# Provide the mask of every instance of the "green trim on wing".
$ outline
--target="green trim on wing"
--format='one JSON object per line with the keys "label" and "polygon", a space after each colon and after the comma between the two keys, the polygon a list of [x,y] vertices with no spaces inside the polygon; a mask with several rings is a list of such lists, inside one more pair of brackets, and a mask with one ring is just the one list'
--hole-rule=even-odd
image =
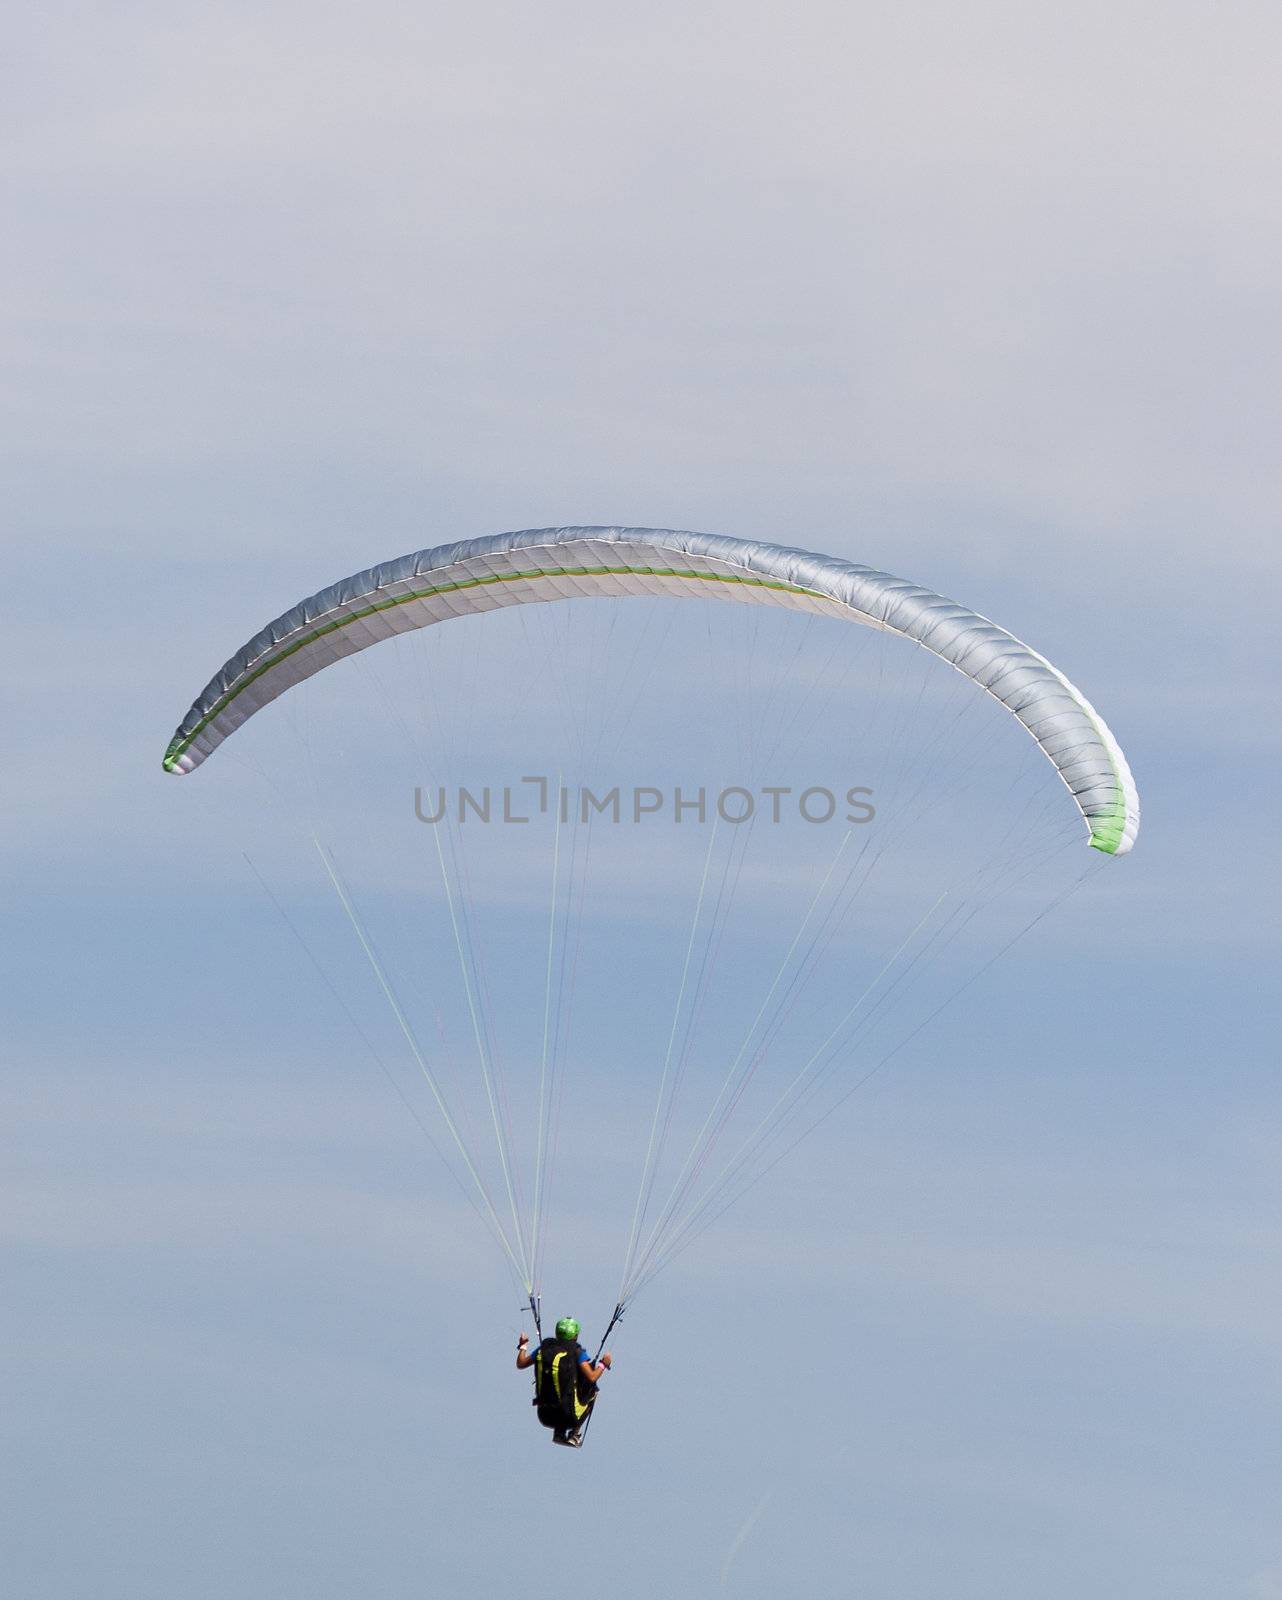
{"label": "green trim on wing", "polygon": [[1112,812],[1108,817],[1092,822],[1089,841],[1090,846],[1107,854],[1116,854],[1124,836],[1127,813],[1126,797],[1119,778],[1117,792]]}

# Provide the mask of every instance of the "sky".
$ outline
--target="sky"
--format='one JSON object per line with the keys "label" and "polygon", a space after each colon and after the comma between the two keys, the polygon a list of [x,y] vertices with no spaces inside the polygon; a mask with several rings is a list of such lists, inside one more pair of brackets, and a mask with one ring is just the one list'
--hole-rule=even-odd
{"label": "sky", "polygon": [[[390,6],[48,4],[13,19],[1,98],[4,567],[9,605],[4,683],[5,1291],[5,1566],[26,1598],[299,1597],[611,1593],[888,1599],[1282,1597],[1277,989],[1277,396],[1282,187],[1273,84],[1282,28],[1271,8],[1249,4],[701,5]],[[506,529],[595,522],[699,529],[800,545],[903,573],[1002,621],[1085,687],[1129,753],[1145,806],[1140,842],[822,1128],[637,1299],[587,1449],[549,1452],[510,1361],[521,1314],[501,1259],[244,868],[245,851],[302,918],[314,904],[267,825],[216,765],[177,785],[159,767],[173,725],[218,664],[269,618],[330,580],[406,551]],[[556,1283],[595,1332],[626,1206],[588,1181],[613,1170],[645,1050],[619,1036],[619,1090],[583,1076]],[[617,920],[642,928],[670,862],[620,853]],[[752,900],[741,937],[765,950],[771,914]],[[665,957],[650,935],[635,983],[647,995]],[[291,726],[283,705],[262,715],[260,750]],[[549,1505],[573,1518],[571,1542],[549,1536]]]}

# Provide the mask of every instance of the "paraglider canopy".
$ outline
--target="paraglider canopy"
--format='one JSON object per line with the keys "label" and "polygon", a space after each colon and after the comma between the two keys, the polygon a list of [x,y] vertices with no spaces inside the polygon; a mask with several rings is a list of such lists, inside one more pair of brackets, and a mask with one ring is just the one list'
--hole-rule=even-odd
{"label": "paraglider canopy", "polygon": [[327,665],[387,638],[464,615],[520,604],[577,598],[664,594],[780,606],[838,617],[903,636],[930,651],[976,683],[1023,723],[1067,785],[1083,816],[1093,848],[1120,855],[1132,848],[1139,826],[1139,799],[1123,753],[1108,728],[1079,690],[1043,657],[988,619],[926,588],[860,564],[764,542],[678,531],[614,527],[560,527],[496,535],[420,551],[357,573],[303,600],[269,624],[228,660],[193,703],[165,753],[166,771],[189,773],[257,710]]}

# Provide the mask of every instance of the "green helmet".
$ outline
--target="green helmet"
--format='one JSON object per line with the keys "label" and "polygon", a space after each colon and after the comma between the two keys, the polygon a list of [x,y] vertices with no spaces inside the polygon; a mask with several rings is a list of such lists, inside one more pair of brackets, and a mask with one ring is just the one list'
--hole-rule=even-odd
{"label": "green helmet", "polygon": [[569,1341],[577,1340],[580,1330],[580,1323],[572,1317],[561,1318],[556,1324],[555,1331],[557,1339]]}

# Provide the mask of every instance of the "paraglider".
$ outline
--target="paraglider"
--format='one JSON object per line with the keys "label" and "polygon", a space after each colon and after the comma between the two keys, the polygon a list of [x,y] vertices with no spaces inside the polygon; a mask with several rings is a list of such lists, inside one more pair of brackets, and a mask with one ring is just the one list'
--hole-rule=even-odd
{"label": "paraglider", "polygon": [[[675,1007],[653,1050],[661,1063],[611,1329],[643,1286],[1076,887],[1019,906],[1014,930],[978,946],[959,983],[947,965],[1001,894],[1015,895],[1067,841],[1039,773],[1008,786],[1019,807],[1000,815],[997,781],[988,789],[993,737],[969,738],[965,716],[986,698],[1023,727],[1071,797],[1076,827],[1099,857],[1125,856],[1137,840],[1140,801],[1119,742],[1085,696],[1047,659],[987,618],[924,587],[869,566],[771,543],[660,529],[560,526],[439,545],[367,569],[307,597],[277,617],[230,657],[191,704],[163,756],[166,772],[188,775],[269,704],[332,665],[387,640],[407,641],[440,623],[557,602],[690,599],[724,602],[755,616],[744,669],[724,671],[728,699],[753,687],[755,617],[787,613],[856,625],[890,641],[868,694],[887,702],[885,744],[899,788],[889,809],[863,784],[847,788],[862,804],[831,856],[786,879],[799,904],[753,949],[769,950],[767,968],[734,991],[725,1041],[700,1038],[747,846],[736,815],[711,816],[707,851],[694,861],[690,928],[673,939]],[[422,793],[444,794],[440,786],[414,789],[416,841],[435,850],[500,1179],[496,1193],[408,998],[384,956],[334,852],[315,835],[320,862],[455,1150],[463,1184],[536,1317],[570,993],[572,930],[582,911],[592,817],[564,803],[548,805],[552,899],[539,970],[543,1017],[531,1049],[532,1182],[523,1185],[496,1041],[504,1015],[484,978],[484,951],[467,903],[468,874],[443,801],[423,809]],[[573,1319],[561,1319],[555,1340],[520,1341],[517,1367],[535,1369],[537,1414],[559,1444],[580,1442],[609,1353],[586,1357]],[[614,633],[594,642],[589,667],[577,670],[559,645],[548,652],[547,673],[564,697],[561,727],[580,726],[579,753],[628,740],[628,705],[645,704],[645,682],[604,688]],[[926,881],[935,844],[977,831],[957,824],[917,852],[895,895],[869,903],[910,830],[949,819],[953,790],[932,797],[926,787],[950,759],[988,834],[973,863],[948,869],[938,890]],[[657,1186],[678,1099],[695,1063],[706,1059],[719,1086],[665,1192]],[[957,674],[957,700],[941,707],[917,747],[910,730],[925,701],[925,682],[895,681],[890,656],[907,644],[932,673],[936,659]],[[685,672],[680,648],[638,638],[620,674],[645,672],[670,659],[680,673],[683,708],[712,696],[722,657]],[[754,758],[761,761],[804,717],[770,719],[767,695],[738,708]],[[834,745],[850,714],[824,710],[840,675],[821,667],[799,694]],[[753,1089],[762,1091],[758,1121],[719,1168],[710,1159]],[[771,658],[771,682],[785,683],[796,658]],[[413,710],[435,709],[427,671]],[[861,911],[863,943],[840,943]],[[581,701],[597,693],[593,738]],[[801,831],[833,813],[802,810]],[[840,629],[829,662],[839,661],[850,636]],[[764,1063],[778,1063],[783,1078],[766,1087]],[[934,971],[946,971],[938,992],[924,986]],[[512,688],[542,685],[529,671]],[[278,771],[290,763],[273,747]]]}

